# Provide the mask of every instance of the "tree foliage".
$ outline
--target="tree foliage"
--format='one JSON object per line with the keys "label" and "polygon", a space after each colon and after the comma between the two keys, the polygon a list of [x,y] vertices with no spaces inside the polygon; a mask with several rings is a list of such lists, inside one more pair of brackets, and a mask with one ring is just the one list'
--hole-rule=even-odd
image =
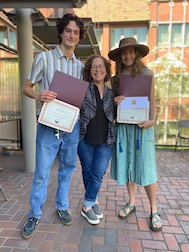
{"label": "tree foliage", "polygon": [[[167,144],[168,132],[169,132],[168,125],[168,120],[169,115],[168,110],[171,111],[171,119],[186,119],[188,113],[187,104],[181,104],[181,98],[184,94],[189,96],[189,73],[186,72],[186,66],[184,63],[184,59],[180,57],[182,52],[175,48],[170,52],[166,47],[161,48],[159,47],[154,49],[154,51],[158,50],[164,56],[158,57],[156,61],[149,63],[148,66],[154,73],[155,81],[155,93],[157,104],[158,109],[157,113],[156,142],[160,141],[160,137],[159,137],[161,130],[161,121],[163,118],[163,135],[162,142]],[[175,99],[169,99],[173,97]]]}
{"label": "tree foliage", "polygon": [[160,57],[155,61],[148,64],[148,67],[154,72],[155,82],[155,88],[156,98],[161,98],[166,96],[173,97],[178,97],[179,93],[184,94],[189,94],[189,84],[188,75],[189,75],[186,71],[186,66],[184,63],[184,59],[181,58],[181,52],[175,48],[173,52],[169,52],[164,48],[160,51],[164,51],[164,55]]}

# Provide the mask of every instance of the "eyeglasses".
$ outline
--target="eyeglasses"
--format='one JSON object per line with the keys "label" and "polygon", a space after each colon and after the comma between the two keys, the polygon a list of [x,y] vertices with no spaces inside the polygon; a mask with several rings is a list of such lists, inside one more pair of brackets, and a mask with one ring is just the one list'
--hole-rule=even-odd
{"label": "eyeglasses", "polygon": [[91,67],[92,70],[97,70],[98,67],[100,70],[101,70],[105,68],[105,66],[103,65],[97,65],[99,66],[94,65],[92,66]]}

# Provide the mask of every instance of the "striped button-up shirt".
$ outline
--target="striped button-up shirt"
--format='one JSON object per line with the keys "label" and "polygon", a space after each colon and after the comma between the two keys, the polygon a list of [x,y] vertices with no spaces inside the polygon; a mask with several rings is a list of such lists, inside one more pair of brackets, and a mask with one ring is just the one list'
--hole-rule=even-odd
{"label": "striped button-up shirt", "polygon": [[38,54],[34,59],[32,67],[29,74],[28,79],[34,84],[38,83],[39,85],[39,91],[41,92],[44,90],[48,90],[54,75],[55,70],[57,70],[74,77],[80,79],[82,79],[83,75],[83,64],[76,58],[74,52],[73,55],[69,58],[67,58],[62,52],[59,47],[58,45],[54,50],[46,51],[43,52]]}

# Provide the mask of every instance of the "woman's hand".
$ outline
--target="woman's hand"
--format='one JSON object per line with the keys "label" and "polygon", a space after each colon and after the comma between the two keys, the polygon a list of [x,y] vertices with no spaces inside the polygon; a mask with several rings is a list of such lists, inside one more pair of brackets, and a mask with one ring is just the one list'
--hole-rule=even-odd
{"label": "woman's hand", "polygon": [[142,121],[138,123],[138,126],[141,128],[147,129],[151,127],[152,126],[154,126],[155,122],[155,121],[153,118],[152,120]]}
{"label": "woman's hand", "polygon": [[114,105],[116,106],[120,104],[125,98],[122,94],[121,96],[116,96],[114,99]]}

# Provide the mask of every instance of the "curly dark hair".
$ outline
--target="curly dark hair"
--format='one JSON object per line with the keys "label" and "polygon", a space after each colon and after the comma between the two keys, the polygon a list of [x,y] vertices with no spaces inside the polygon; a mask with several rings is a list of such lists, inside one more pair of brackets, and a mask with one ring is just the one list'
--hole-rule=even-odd
{"label": "curly dark hair", "polygon": [[[121,61],[121,51],[118,56],[116,61],[116,65],[115,70],[116,68],[116,73],[114,77],[112,78],[111,82],[112,88],[115,94],[117,95],[117,86],[119,86],[120,79],[120,75],[123,73],[124,67]],[[135,57],[133,65],[134,65],[132,75],[134,78],[137,75],[142,75],[143,73],[144,68],[147,68],[141,60],[142,57],[139,52],[135,49],[136,57]]]}
{"label": "curly dark hair", "polygon": [[58,35],[57,36],[59,40],[59,41],[61,45],[62,39],[62,37],[60,36],[63,32],[65,27],[69,24],[70,21],[75,21],[77,25],[78,27],[79,25],[80,31],[80,41],[84,38],[86,30],[84,26],[84,24],[82,20],[83,19],[81,19],[75,15],[68,13],[66,14],[61,18],[57,18],[56,25],[58,31]]}
{"label": "curly dark hair", "polygon": [[105,77],[104,82],[108,82],[106,81],[110,80],[111,76],[111,65],[109,61],[107,59],[100,55],[93,55],[91,56],[86,60],[83,74],[83,77],[85,81],[90,82],[92,80],[90,72],[91,67],[92,63],[92,61],[96,58],[101,58],[104,62],[104,64],[106,68],[107,75]]}

